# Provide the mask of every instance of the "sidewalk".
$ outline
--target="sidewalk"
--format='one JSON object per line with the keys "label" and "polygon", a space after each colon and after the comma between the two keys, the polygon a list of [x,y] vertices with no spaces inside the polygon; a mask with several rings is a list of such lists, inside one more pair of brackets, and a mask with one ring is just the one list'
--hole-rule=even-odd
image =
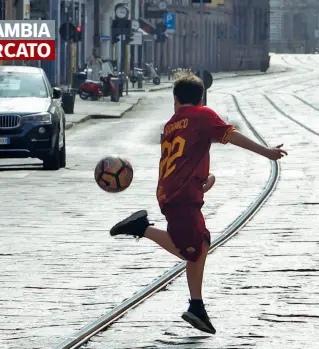
{"label": "sidewalk", "polygon": [[132,109],[136,105],[137,105],[142,96],[141,94],[135,95],[134,93],[127,96],[123,96],[118,103],[111,102],[109,97],[97,101],[85,100],[81,100],[77,95],[75,101],[74,114],[66,114],[66,129],[69,129],[75,125],[86,121],[93,118],[121,118],[124,114],[126,112]]}

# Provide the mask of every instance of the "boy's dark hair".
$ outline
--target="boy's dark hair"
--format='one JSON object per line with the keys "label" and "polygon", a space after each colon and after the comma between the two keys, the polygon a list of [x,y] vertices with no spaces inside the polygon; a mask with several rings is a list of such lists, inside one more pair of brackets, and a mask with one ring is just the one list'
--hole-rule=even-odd
{"label": "boy's dark hair", "polygon": [[186,104],[191,104],[196,106],[199,105],[202,99],[204,90],[204,85],[201,79],[192,73],[184,73],[178,77],[174,84],[173,94],[181,105]]}

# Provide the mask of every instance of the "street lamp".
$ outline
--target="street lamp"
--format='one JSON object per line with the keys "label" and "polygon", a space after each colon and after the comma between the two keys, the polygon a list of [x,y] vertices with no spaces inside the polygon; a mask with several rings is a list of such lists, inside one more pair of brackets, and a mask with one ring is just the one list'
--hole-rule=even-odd
{"label": "street lamp", "polygon": [[69,10],[71,6],[71,0],[66,0],[65,3],[66,26],[66,39],[67,37],[66,46],[66,83],[69,89],[70,87],[70,85],[71,77],[69,73],[71,70],[70,64],[71,50],[71,46],[69,38],[70,36],[70,30],[69,26],[70,20],[70,15]]}
{"label": "street lamp", "polygon": [[116,22],[116,25],[117,29],[120,29],[121,45],[121,50],[120,73],[120,81],[121,89],[123,88],[124,84],[125,72],[124,74],[125,68],[126,59],[125,50],[125,38],[124,34],[126,34],[128,38],[131,34],[131,29],[132,25],[131,21],[128,20],[129,15],[129,11],[127,7],[126,7],[124,3],[118,3],[114,8],[115,17],[115,21],[112,23]]}

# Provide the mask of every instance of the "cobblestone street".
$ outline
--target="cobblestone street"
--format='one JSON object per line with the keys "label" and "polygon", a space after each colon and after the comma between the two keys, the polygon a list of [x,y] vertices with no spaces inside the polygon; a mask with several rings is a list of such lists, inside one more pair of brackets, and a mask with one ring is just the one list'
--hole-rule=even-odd
{"label": "cobblestone street", "polygon": [[[0,160],[1,230],[0,257],[0,349],[49,349],[148,284],[179,261],[148,241],[109,237],[109,229],[120,219],[137,209],[147,209],[153,222],[164,229],[165,222],[158,208],[155,195],[158,171],[160,129],[173,112],[172,90],[151,93],[121,119],[90,120],[67,130],[67,168],[54,172],[42,171],[41,164],[33,160]],[[87,345],[87,349],[162,348],[200,348],[317,349],[319,322],[318,264],[319,260],[318,201],[319,138],[293,120],[298,121],[319,134],[319,56],[274,56],[272,63],[279,73],[217,80],[208,95],[208,102],[224,119],[234,123],[248,136],[253,137],[237,110],[230,94],[236,95],[241,109],[249,121],[269,144],[276,145],[282,142],[290,155],[281,162],[281,177],[276,191],[253,220],[237,235],[209,256],[206,270],[205,301],[218,333],[212,338],[190,328],[180,317],[187,305],[188,294],[185,275],[123,317],[106,332],[96,337]],[[212,170],[217,177],[216,187],[205,196],[204,214],[213,239],[253,202],[263,189],[269,177],[270,161],[230,145],[213,145],[211,154]],[[99,189],[94,180],[93,172],[96,162],[106,154],[121,154],[130,160],[135,170],[133,183],[129,189],[120,194],[108,194]]]}

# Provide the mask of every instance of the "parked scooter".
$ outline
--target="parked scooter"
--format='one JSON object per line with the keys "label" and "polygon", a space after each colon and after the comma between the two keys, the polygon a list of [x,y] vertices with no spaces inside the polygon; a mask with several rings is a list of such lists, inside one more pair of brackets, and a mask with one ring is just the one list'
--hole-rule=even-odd
{"label": "parked scooter", "polygon": [[100,74],[101,75],[98,81],[87,79],[87,75],[92,75],[92,69],[87,69],[83,72],[78,73],[78,77],[82,82],[79,86],[79,92],[78,90],[79,95],[82,100],[87,100],[89,97],[93,100],[97,100],[101,98],[110,96],[112,102],[118,102],[120,97],[120,92],[119,94],[118,88],[112,78],[116,76],[108,69],[102,69],[106,67],[102,67]]}
{"label": "parked scooter", "polygon": [[159,85],[161,81],[160,78],[160,77],[157,72],[152,63],[144,63],[145,67],[145,69],[137,68],[133,68],[135,69],[131,72],[130,81],[132,83],[137,83],[138,79],[138,75],[139,73],[142,74],[143,78],[143,80],[148,81],[146,82],[152,81],[155,85]]}

